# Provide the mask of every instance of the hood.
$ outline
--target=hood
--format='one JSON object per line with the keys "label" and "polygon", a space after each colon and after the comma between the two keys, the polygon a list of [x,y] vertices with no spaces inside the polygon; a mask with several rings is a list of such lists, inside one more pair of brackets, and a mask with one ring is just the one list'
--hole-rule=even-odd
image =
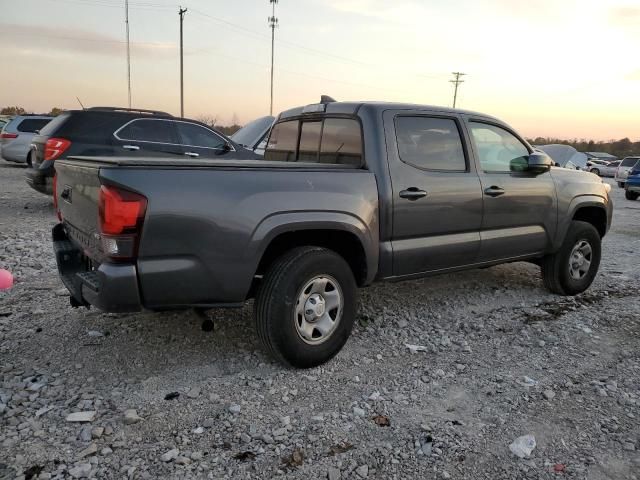
{"label": "hood", "polygon": [[265,137],[268,133],[275,119],[273,116],[264,116],[266,117],[261,117],[247,124],[230,137],[234,142],[242,146],[251,150],[255,149]]}

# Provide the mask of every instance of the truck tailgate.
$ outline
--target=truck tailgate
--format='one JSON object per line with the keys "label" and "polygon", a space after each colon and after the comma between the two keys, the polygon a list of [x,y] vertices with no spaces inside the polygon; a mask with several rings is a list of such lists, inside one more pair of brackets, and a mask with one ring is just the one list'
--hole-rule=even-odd
{"label": "truck tailgate", "polygon": [[83,164],[71,162],[60,162],[56,164],[57,186],[55,194],[59,211],[68,234],[72,241],[77,244],[94,259],[101,256],[100,242],[98,235],[99,192],[101,186],[99,176],[99,164]]}

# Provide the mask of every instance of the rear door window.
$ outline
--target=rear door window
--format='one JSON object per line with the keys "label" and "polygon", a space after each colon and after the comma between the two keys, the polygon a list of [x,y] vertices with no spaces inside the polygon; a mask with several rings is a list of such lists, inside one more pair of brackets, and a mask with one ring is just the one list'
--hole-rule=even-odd
{"label": "rear door window", "polygon": [[116,132],[116,136],[120,139],[141,142],[165,143],[178,144],[174,128],[172,122],[165,120],[143,119],[137,119],[132,121]]}
{"label": "rear door window", "polygon": [[399,153],[402,161],[418,168],[427,170],[464,172],[467,168],[461,137],[455,120],[447,118],[440,118],[420,116],[399,116],[396,120],[396,131]]}
{"label": "rear door window", "polygon": [[51,119],[25,119],[20,122],[17,126],[17,131],[27,133],[34,133],[41,130],[43,127],[49,123]]}
{"label": "rear door window", "polygon": [[282,122],[274,126],[269,139],[265,153],[265,160],[290,162],[296,159],[298,136],[299,122],[295,120]]}
{"label": "rear door window", "polygon": [[176,123],[181,140],[182,145],[219,150],[225,148],[226,140],[211,130],[198,124],[180,121]]}

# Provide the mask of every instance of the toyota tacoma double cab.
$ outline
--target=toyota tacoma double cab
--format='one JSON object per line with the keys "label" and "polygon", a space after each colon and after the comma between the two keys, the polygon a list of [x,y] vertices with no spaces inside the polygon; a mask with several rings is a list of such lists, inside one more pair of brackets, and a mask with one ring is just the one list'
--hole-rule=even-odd
{"label": "toyota tacoma double cab", "polygon": [[61,278],[68,289],[74,306],[93,306],[108,312],[241,306],[253,297],[257,333],[266,350],[285,364],[300,368],[318,366],[338,353],[350,335],[357,310],[357,289],[379,281],[396,281],[517,261],[530,261],[540,265],[545,287],[560,295],[576,295],[589,287],[598,271],[602,240],[611,225],[612,207],[608,185],[591,173],[557,168],[549,157],[535,150],[508,125],[490,116],[461,110],[397,103],[326,101],[281,112],[271,129],[263,159],[236,160],[123,157],[73,157],[56,163],[55,202],[60,222],[53,228],[53,243]]}

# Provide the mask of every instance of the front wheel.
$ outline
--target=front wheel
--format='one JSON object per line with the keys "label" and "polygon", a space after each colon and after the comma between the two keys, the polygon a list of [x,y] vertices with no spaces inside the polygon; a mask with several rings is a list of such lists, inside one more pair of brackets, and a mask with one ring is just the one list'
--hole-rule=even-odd
{"label": "front wheel", "polygon": [[357,288],[353,273],[345,260],[333,251],[318,247],[300,247],[292,250],[275,261],[265,275],[255,301],[254,314],[258,336],[267,351],[284,364],[298,368],[311,368],[327,362],[339,352],[346,342],[351,332],[356,314]]}
{"label": "front wheel", "polygon": [[638,192],[634,192],[627,190],[625,192],[625,198],[628,200],[637,200],[640,195]]}
{"label": "front wheel", "polygon": [[580,221],[572,221],[570,225],[562,245],[556,253],[545,256],[542,262],[542,276],[545,287],[554,293],[562,295],[575,295],[584,291],[591,285],[598,271],[601,255],[601,238],[595,227],[589,223]]}
{"label": "front wheel", "polygon": [[596,175],[600,176],[600,172],[599,169],[593,168],[595,169],[591,169],[590,172]]}

